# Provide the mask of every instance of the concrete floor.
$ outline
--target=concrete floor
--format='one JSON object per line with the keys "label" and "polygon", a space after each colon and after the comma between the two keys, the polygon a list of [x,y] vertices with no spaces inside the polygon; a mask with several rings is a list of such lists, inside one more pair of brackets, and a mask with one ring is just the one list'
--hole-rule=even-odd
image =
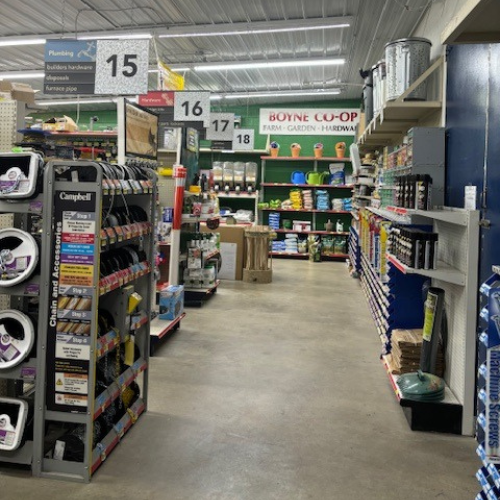
{"label": "concrete floor", "polygon": [[479,489],[474,477],[479,464],[473,438],[411,432],[378,359],[380,345],[358,282],[349,278],[344,263],[311,263],[275,260],[274,282],[268,286],[225,282],[210,302],[200,309],[189,309],[180,331],[158,350],[151,362],[150,408],[100,469],[89,486],[29,478],[26,472],[0,469],[0,499],[79,500],[94,498],[102,500],[258,500],[335,499],[414,500],[433,499],[471,500]]}

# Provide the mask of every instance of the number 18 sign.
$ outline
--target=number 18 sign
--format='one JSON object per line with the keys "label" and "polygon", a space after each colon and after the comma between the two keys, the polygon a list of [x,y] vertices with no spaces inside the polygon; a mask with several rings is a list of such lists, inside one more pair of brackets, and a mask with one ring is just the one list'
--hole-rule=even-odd
{"label": "number 18 sign", "polygon": [[120,94],[125,95],[146,94],[148,90],[149,40],[97,40],[95,90],[95,94]]}
{"label": "number 18 sign", "polygon": [[254,135],[255,131],[252,129],[234,129],[234,134],[232,142],[233,150],[254,150]]}

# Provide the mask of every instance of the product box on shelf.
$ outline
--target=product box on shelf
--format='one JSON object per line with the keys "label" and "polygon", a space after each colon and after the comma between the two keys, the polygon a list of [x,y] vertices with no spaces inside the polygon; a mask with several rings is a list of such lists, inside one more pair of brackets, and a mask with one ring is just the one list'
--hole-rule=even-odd
{"label": "product box on shelf", "polygon": [[41,125],[43,130],[59,132],[73,132],[79,130],[77,125],[72,118],[65,115],[62,117],[54,117],[47,120]]}
{"label": "product box on shelf", "polygon": [[184,307],[184,285],[170,285],[160,291],[159,310],[160,312],[159,319],[166,320],[173,320],[183,313]]}
{"label": "product box on shelf", "polygon": [[8,81],[0,81],[0,92],[5,93],[10,93],[11,99],[21,101],[30,104],[34,104],[35,100],[35,92],[29,84]]}
{"label": "product box on shelf", "polygon": [[204,233],[209,232],[215,232],[220,234],[220,243],[235,243],[236,245],[235,280],[243,280],[243,267],[246,259],[245,244],[245,239],[244,235],[245,231],[245,226],[220,226],[214,230],[210,230],[204,223],[200,223],[200,231]]}
{"label": "product box on shelf", "polygon": [[295,220],[293,220],[293,230],[301,232],[306,231],[310,231],[311,229],[311,222],[309,221]]}

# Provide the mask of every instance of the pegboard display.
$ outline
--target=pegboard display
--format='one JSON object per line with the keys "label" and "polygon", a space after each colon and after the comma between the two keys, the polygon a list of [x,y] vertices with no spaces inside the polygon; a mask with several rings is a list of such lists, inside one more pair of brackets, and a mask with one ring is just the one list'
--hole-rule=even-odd
{"label": "pegboard display", "polygon": [[16,131],[23,127],[24,113],[24,104],[17,101],[7,101],[3,102],[0,102],[0,151],[10,151],[14,145],[18,140],[19,135]]}
{"label": "pegboard display", "polygon": [[465,276],[465,285],[461,286],[433,278],[433,285],[445,289],[445,307],[448,323],[448,337],[446,353],[446,363],[445,378],[446,382],[463,407],[462,434],[473,435],[474,429],[475,364],[478,272],[479,218],[477,211],[469,212],[461,209],[457,209],[452,212],[467,217],[460,223],[451,223],[438,220],[433,220],[434,230],[439,234],[438,253],[438,260],[462,272]]}
{"label": "pegboard display", "polygon": [[[445,310],[448,323],[448,331],[446,349],[445,382],[454,397],[440,404],[420,409],[413,405],[411,425],[415,425],[420,430],[433,430],[473,435],[474,428],[475,369],[477,306],[479,233],[479,212],[447,207],[430,211],[417,210],[407,211],[403,214],[406,223],[429,227],[432,223],[432,231],[438,234],[438,260],[436,269],[417,269],[402,263],[390,253],[385,254],[390,265],[388,275],[381,270],[377,278],[401,280],[401,290],[391,289],[392,300],[404,293],[410,294],[413,292],[421,296],[423,282],[412,282],[409,278],[432,279],[432,286],[445,290]],[[362,246],[361,267],[370,271],[365,254],[377,257],[383,250]],[[407,320],[415,306],[405,301],[405,305],[394,306],[391,310],[400,315]],[[361,213],[374,212],[378,216],[401,224],[399,217],[395,219],[392,211],[369,209]],[[370,223],[363,224],[363,215],[360,234],[362,241],[375,242],[375,238],[370,237]],[[384,299],[372,286],[374,292],[369,295],[376,302]],[[412,326],[399,326],[407,328],[420,328],[424,322],[422,317]],[[429,422],[439,420],[444,425],[432,429]],[[380,313],[387,318],[383,305]],[[372,277],[377,277],[372,271]]]}
{"label": "pegboard display", "polygon": [[[464,404],[465,392],[465,367],[467,304],[467,299],[464,287],[435,280],[435,284],[445,290],[445,308],[447,316],[449,333],[446,360],[447,369],[445,379],[447,383],[461,403]],[[466,235],[466,228],[436,221],[435,228],[439,235],[438,252],[440,260],[449,264],[458,269],[465,271],[467,266],[468,256],[467,258],[468,247]]]}

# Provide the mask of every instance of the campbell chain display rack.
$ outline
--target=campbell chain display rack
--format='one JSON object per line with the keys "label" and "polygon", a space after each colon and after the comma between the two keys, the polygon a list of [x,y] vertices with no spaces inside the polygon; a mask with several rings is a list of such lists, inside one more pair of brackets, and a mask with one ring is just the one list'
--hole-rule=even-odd
{"label": "campbell chain display rack", "polygon": [[[155,216],[156,176],[149,170],[147,180],[108,180],[101,163],[69,162],[48,162],[45,170],[44,211],[42,253],[45,257],[41,278],[40,317],[35,408],[33,475],[87,482],[143,412],[147,410],[150,312],[153,286],[151,267],[153,260],[153,231]],[[147,213],[148,222],[114,225],[112,234],[101,229],[104,211],[110,212],[112,208],[128,211],[133,205]],[[83,444],[80,455],[68,451],[76,436]],[[130,255],[130,266],[123,265],[124,252]],[[120,269],[113,268],[109,275],[107,269],[121,264]],[[109,325],[101,320],[107,314]],[[115,264],[104,263],[105,259]]]}

